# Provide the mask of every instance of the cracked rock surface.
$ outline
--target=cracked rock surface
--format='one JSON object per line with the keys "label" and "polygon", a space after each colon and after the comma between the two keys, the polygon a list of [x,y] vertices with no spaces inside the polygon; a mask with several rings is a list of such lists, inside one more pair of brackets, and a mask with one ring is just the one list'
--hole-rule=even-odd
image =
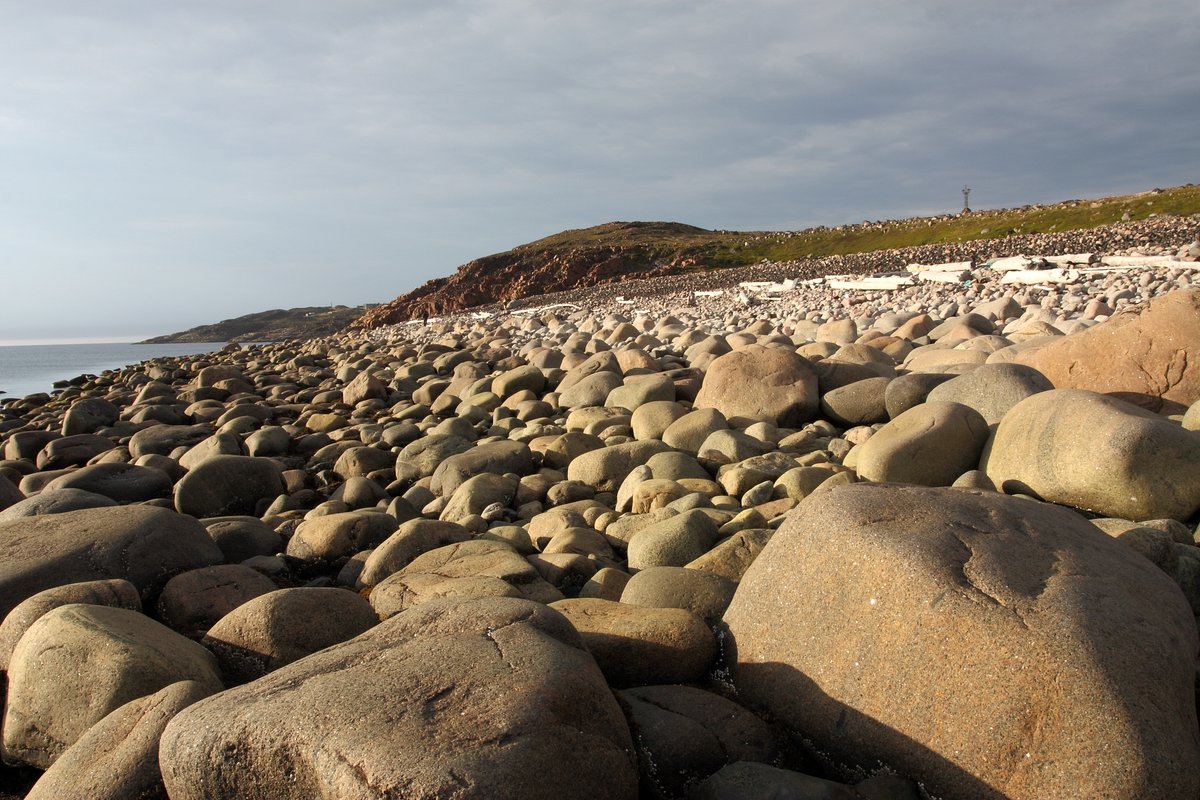
{"label": "cracked rock surface", "polygon": [[864,754],[906,774],[917,774],[933,796],[986,798],[1107,797],[1192,797],[1200,788],[1200,745],[1191,695],[1197,631],[1189,609],[1172,581],[1146,559],[1114,540],[1096,536],[1094,526],[1072,511],[992,492],[865,483],[816,494],[800,505],[747,572],[724,619],[738,650],[733,679],[743,703],[770,713],[827,762],[869,771]]}

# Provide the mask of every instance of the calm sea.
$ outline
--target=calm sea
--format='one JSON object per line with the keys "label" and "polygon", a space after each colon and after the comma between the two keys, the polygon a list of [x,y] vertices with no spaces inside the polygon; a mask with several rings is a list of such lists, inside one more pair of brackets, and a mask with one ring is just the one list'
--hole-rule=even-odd
{"label": "calm sea", "polygon": [[50,392],[55,381],[70,379],[82,374],[97,374],[161,356],[172,356],[205,353],[221,348],[225,343],[208,343],[146,345],[119,343],[54,344],[0,346],[0,391],[4,392],[0,397],[20,397],[39,392]]}

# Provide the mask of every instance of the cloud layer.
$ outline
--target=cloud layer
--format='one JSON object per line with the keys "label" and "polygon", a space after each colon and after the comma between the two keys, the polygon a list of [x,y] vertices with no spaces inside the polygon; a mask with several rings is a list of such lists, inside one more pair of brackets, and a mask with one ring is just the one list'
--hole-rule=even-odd
{"label": "cloud layer", "polygon": [[1193,44],[1200,11],[1194,2],[846,2],[818,8],[781,0],[673,0],[414,2],[284,2],[179,4],[130,2],[29,4],[0,30],[0,186],[4,308],[0,339],[61,335],[153,334],[272,307],[384,301],[472,258],[561,230],[619,219],[665,219],[718,228],[778,229],[955,210],[966,182],[976,208],[1049,201],[1195,182],[1200,164],[1200,59]]}

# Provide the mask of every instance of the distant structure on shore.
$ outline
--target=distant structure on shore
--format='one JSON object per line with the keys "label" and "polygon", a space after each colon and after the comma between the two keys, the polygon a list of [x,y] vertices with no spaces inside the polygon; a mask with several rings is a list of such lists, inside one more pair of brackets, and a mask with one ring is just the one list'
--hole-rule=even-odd
{"label": "distant structure on shore", "polygon": [[962,214],[970,214],[971,210],[969,207],[969,200],[970,186],[964,186],[962,190],[963,202]]}

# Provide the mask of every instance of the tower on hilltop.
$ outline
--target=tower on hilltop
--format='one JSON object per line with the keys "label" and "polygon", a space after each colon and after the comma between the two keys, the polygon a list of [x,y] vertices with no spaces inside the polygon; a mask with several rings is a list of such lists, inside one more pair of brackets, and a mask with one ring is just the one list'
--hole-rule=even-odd
{"label": "tower on hilltop", "polygon": [[971,209],[969,207],[969,200],[970,186],[964,186],[962,190],[963,200],[962,214],[967,214],[971,213]]}

